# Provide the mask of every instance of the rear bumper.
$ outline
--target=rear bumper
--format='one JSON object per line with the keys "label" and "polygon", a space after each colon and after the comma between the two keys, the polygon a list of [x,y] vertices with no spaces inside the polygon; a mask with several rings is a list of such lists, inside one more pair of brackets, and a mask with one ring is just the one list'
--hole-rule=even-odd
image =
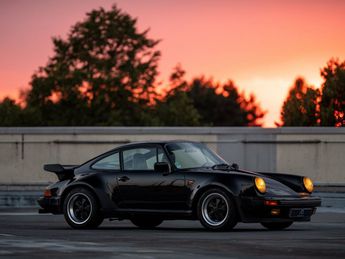
{"label": "rear bumper", "polygon": [[316,207],[319,207],[321,204],[321,199],[317,197],[308,196],[299,198],[283,197],[276,197],[254,198],[243,198],[240,203],[241,209],[241,218],[242,222],[271,222],[275,221],[277,222],[296,221],[310,221],[311,217],[316,211]]}
{"label": "rear bumper", "polygon": [[60,197],[52,197],[48,198],[44,197],[40,197],[37,201],[41,208],[39,209],[39,213],[47,213],[60,214],[62,213],[60,203]]}

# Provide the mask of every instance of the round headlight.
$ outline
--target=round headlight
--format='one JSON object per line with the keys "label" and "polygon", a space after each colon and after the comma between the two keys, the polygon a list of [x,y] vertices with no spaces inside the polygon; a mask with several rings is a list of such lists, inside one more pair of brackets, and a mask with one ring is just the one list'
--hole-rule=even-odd
{"label": "round headlight", "polygon": [[304,186],[306,190],[310,193],[312,192],[314,188],[313,183],[311,179],[307,177],[304,177],[303,180]]}
{"label": "round headlight", "polygon": [[265,193],[266,191],[266,185],[264,179],[260,177],[256,177],[255,180],[255,185],[257,189],[260,193]]}

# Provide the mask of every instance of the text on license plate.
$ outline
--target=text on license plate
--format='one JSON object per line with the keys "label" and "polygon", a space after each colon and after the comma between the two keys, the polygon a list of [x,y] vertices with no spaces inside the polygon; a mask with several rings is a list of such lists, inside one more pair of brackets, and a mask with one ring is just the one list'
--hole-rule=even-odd
{"label": "text on license plate", "polygon": [[292,218],[298,218],[311,216],[313,213],[313,209],[311,208],[292,208],[291,210],[290,208],[289,217]]}

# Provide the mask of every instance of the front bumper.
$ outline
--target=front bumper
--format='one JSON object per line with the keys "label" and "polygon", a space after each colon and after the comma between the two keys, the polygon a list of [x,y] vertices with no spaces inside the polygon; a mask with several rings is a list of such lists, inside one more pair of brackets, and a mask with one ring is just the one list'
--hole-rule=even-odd
{"label": "front bumper", "polygon": [[268,222],[305,221],[310,221],[311,216],[316,213],[316,207],[319,207],[321,204],[321,199],[317,197],[307,196],[302,197],[276,197],[254,198],[243,198],[240,202],[241,212],[240,214],[242,222]]}
{"label": "front bumper", "polygon": [[47,213],[60,214],[62,213],[60,200],[61,201],[60,197],[49,197],[51,198],[44,197],[40,197],[37,201],[41,208],[39,209],[39,213]]}

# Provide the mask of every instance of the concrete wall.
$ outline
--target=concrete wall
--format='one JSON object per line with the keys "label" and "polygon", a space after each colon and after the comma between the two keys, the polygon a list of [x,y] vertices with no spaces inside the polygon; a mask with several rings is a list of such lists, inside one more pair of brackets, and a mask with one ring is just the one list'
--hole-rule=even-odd
{"label": "concrete wall", "polygon": [[345,156],[345,128],[279,128],[275,129],[230,127],[204,127],[200,128],[182,127],[175,128],[147,127],[48,127],[44,128],[0,128],[0,184],[37,184],[55,181],[55,176],[42,170],[43,163],[79,164],[99,154],[122,144],[135,141],[181,139],[200,141],[205,143],[228,161],[238,163],[240,167],[250,170],[281,172],[289,172],[309,176],[319,183],[324,184],[345,184],[345,174],[344,170]]}

